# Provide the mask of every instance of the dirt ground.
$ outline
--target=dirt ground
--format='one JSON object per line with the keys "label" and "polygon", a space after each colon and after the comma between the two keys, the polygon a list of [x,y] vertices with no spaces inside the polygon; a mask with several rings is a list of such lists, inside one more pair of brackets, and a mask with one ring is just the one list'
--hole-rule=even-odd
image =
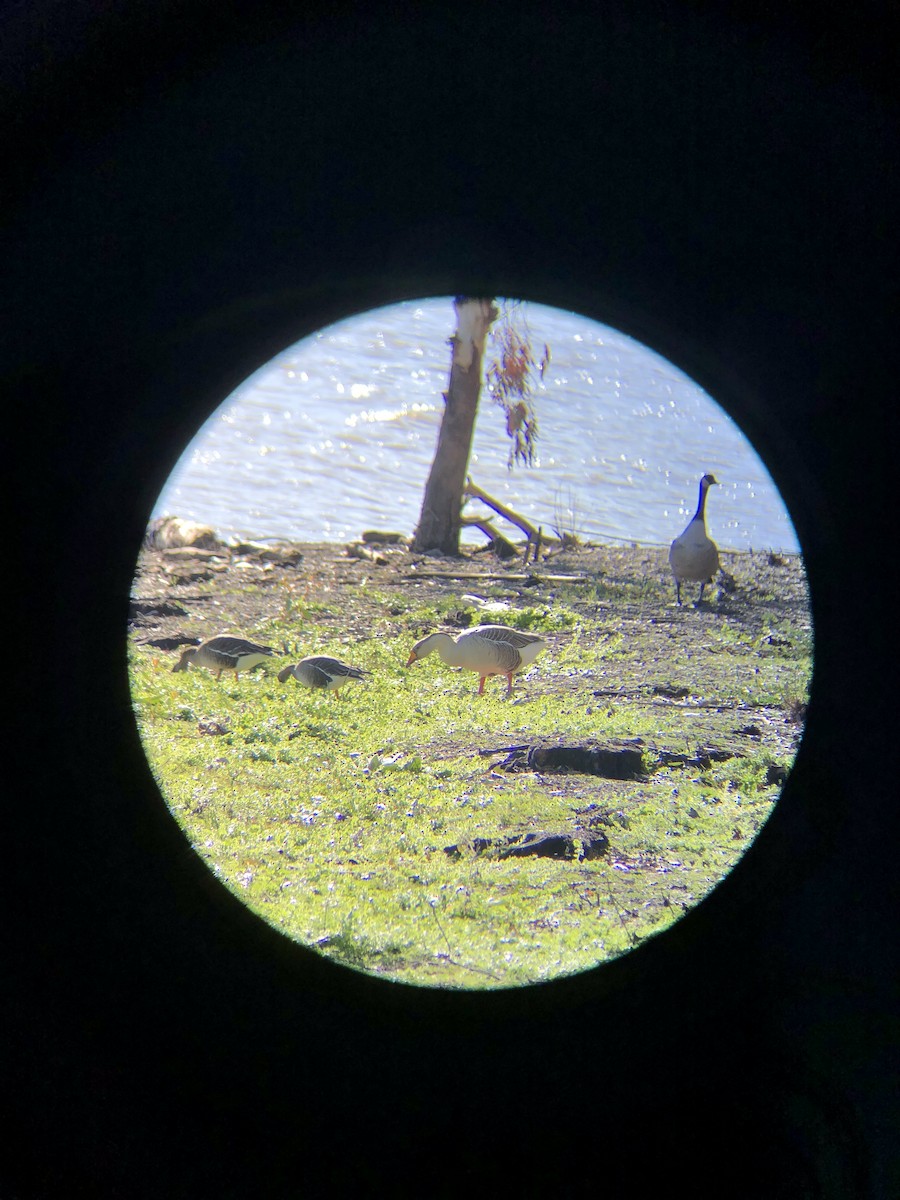
{"label": "dirt ground", "polygon": [[[436,626],[410,624],[409,612],[447,598],[460,600],[459,625],[503,620],[502,610],[478,614],[477,596],[516,607],[551,605],[557,598],[576,611],[597,645],[620,634],[619,650],[606,665],[602,655],[582,671],[535,671],[526,684],[530,696],[578,689],[599,709],[617,702],[684,712],[694,744],[732,754],[762,747],[782,756],[796,749],[805,713],[799,696],[795,704],[743,704],[742,674],[788,679],[812,634],[805,574],[801,558],[765,552],[722,554],[722,572],[700,608],[694,608],[695,586],[688,588],[691,603],[677,609],[665,548],[637,546],[580,546],[553,550],[526,566],[520,558],[502,561],[487,551],[466,552],[460,559],[412,554],[403,544],[323,544],[247,543],[235,546],[142,551],[133,588],[129,629],[137,645],[176,657],[178,648],[224,631],[255,637],[261,625],[297,610],[298,604],[316,604],[315,623],[334,623],[335,638],[349,645],[372,636],[400,636],[411,642]],[[458,746],[431,747],[433,755],[459,753]],[[573,631],[550,633],[551,643],[561,644]],[[450,606],[445,624],[458,620]]]}

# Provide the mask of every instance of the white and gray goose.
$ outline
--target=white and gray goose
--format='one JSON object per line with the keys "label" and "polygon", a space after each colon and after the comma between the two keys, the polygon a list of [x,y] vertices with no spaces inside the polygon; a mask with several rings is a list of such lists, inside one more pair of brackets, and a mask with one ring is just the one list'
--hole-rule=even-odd
{"label": "white and gray goose", "polygon": [[341,688],[351,681],[362,681],[369,672],[349,665],[333,657],[320,655],[306,657],[294,664],[289,665],[278,673],[279,682],[285,682],[292,677],[305,687],[330,692],[336,698]]}
{"label": "white and gray goose", "polygon": [[669,561],[676,584],[676,603],[681,606],[681,583],[700,582],[700,589],[696,605],[701,603],[705,586],[712,581],[719,569],[719,557],[717,545],[708,535],[705,518],[706,499],[709,488],[719,483],[712,474],[707,473],[700,479],[698,504],[695,514],[681,535],[673,540],[669,553]]}
{"label": "white and gray goose", "polygon": [[417,642],[413,647],[407,663],[407,667],[435,651],[446,665],[472,670],[480,676],[478,694],[483,695],[486,679],[492,675],[504,675],[507,680],[507,694],[512,693],[512,675],[528,667],[548,642],[542,637],[499,625],[483,625],[465,632],[455,639],[445,632],[435,632]]}
{"label": "white and gray goose", "polygon": [[277,653],[273,648],[261,645],[233,635],[223,634],[209,639],[198,646],[187,649],[183,652],[177,664],[171,669],[175,672],[186,671],[190,665],[201,666],[214,671],[218,680],[223,670],[234,670],[236,680],[241,670],[248,670]]}

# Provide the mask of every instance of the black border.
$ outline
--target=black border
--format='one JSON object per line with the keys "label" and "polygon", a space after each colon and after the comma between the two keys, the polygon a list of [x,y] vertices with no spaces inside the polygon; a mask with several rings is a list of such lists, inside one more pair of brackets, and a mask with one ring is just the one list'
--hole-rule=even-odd
{"label": "black border", "polygon": [[[431,1196],[478,1185],[540,1196],[683,1185],[696,1196],[887,1196],[898,1171],[886,1114],[892,912],[887,905],[888,730],[889,448],[896,445],[892,326],[896,116],[876,5],[804,24],[795,13],[695,4],[440,9],[220,7],[110,2],[102,7],[22,4],[7,19],[9,212],[4,259],[14,533],[27,533],[13,588],[24,609],[12,629],[10,750],[14,867],[11,975],[4,1196],[289,1195],[345,1188]],[[460,995],[384,985],[295,949],[214,884],[160,804],[131,720],[122,641],[131,573],[147,513],[182,444],[235,384],[287,344],[335,319],[401,298],[455,293],[523,295],[607,321],[665,354],[723,403],[756,444],[791,510],[807,559],[818,638],[808,733],[777,811],[736,872],[671,933],[598,972],[522,991]]]}

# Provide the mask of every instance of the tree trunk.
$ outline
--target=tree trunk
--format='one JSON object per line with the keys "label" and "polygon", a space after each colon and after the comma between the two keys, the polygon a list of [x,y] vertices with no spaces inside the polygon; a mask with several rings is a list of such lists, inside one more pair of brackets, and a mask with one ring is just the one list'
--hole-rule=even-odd
{"label": "tree trunk", "polygon": [[411,549],[421,552],[435,550],[454,556],[458,556],[463,496],[482,380],[482,364],[487,334],[498,312],[491,299],[458,297],[454,301],[457,317],[457,331],[450,341],[452,352],[448,391],[444,394],[445,408],[435,453],[425,490],[419,522]]}

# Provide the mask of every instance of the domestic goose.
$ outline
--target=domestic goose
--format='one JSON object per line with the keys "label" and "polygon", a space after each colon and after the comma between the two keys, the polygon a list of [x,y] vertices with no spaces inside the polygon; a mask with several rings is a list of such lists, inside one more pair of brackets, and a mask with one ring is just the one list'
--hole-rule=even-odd
{"label": "domestic goose", "polygon": [[328,656],[310,656],[288,666],[278,673],[279,682],[286,682],[291,676],[304,686],[315,689],[322,689],[330,692],[336,697],[341,687],[351,681],[361,680],[369,673],[361,669],[350,666],[339,660]]}
{"label": "domestic goose", "polygon": [[530,665],[547,643],[543,637],[498,625],[482,625],[463,633],[455,639],[445,632],[432,633],[414,644],[407,663],[407,667],[435,651],[446,665],[476,671],[480,678],[478,694],[483,695],[486,679],[492,675],[504,675],[507,680],[507,696],[512,690],[512,676]]}
{"label": "domestic goose", "polygon": [[719,483],[712,474],[706,473],[700,480],[698,505],[694,516],[681,535],[672,542],[669,554],[669,562],[675,579],[677,604],[681,605],[681,582],[700,582],[700,590],[696,604],[700,605],[706,584],[711,582],[719,568],[719,558],[717,546],[707,533],[705,518],[706,497],[709,487]]}
{"label": "domestic goose", "polygon": [[276,653],[274,649],[231,635],[218,635],[197,646],[186,649],[181,655],[179,662],[173,667],[173,671],[186,671],[189,665],[202,666],[214,671],[218,679],[223,670],[234,670],[236,680],[241,670],[248,670]]}

